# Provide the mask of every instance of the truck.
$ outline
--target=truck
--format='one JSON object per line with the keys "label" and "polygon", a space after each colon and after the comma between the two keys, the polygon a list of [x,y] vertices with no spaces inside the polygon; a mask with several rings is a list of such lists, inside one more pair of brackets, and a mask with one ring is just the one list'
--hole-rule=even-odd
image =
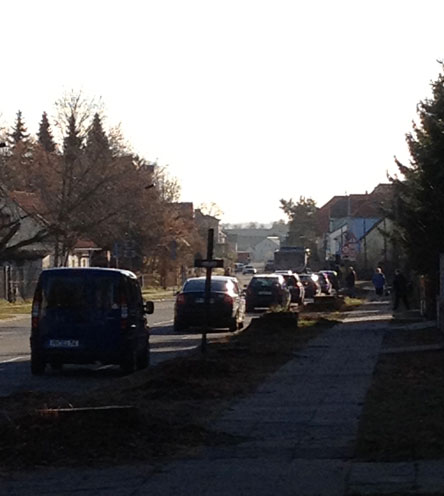
{"label": "truck", "polygon": [[304,247],[294,246],[289,246],[285,247],[282,247],[274,252],[274,270],[290,270],[294,272],[302,272],[305,268],[307,264],[307,253]]}

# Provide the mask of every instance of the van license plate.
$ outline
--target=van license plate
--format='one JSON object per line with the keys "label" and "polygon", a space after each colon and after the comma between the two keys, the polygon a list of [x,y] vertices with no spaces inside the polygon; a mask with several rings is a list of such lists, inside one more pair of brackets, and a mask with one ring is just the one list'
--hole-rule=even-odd
{"label": "van license plate", "polygon": [[266,291],[259,291],[258,294],[261,295],[270,295],[273,293]]}
{"label": "van license plate", "polygon": [[77,340],[50,340],[49,342],[49,346],[53,348],[74,348],[79,346],[79,341]]}

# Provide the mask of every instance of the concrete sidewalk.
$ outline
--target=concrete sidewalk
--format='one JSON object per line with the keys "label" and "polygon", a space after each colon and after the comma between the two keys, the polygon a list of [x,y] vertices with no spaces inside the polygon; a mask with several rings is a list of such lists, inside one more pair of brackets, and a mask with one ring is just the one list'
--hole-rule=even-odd
{"label": "concrete sidewalk", "polygon": [[384,332],[391,317],[386,304],[366,306],[350,315],[349,319],[325,332],[259,387],[255,394],[236,403],[211,427],[244,437],[246,441],[235,445],[206,448],[192,457],[157,466],[141,465],[104,469],[51,469],[17,474],[0,480],[0,495],[65,495],[90,496],[120,495],[143,496],[171,495],[222,496],[228,495],[281,496],[290,495],[295,496],[363,494],[386,494],[401,491],[418,494],[444,491],[444,461],[383,464],[357,463],[352,461],[359,418],[379,353]]}

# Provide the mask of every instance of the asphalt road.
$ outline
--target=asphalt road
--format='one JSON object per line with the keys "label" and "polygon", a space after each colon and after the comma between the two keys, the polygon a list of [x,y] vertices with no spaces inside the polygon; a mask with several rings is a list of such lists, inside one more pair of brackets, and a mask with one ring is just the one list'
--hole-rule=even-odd
{"label": "asphalt road", "polygon": [[[30,317],[27,315],[8,320],[0,321],[0,396],[4,396],[14,393],[24,391],[81,392],[109,384],[112,380],[121,375],[119,367],[95,365],[89,366],[65,365],[62,371],[54,371],[48,366],[44,375],[40,377],[30,375],[30,350],[29,346],[30,324]],[[149,316],[149,323],[151,330],[150,344],[151,348],[151,367],[165,360],[194,351],[201,345],[201,334],[197,333],[178,334],[173,331],[173,310],[174,300],[155,301],[155,309],[153,314]],[[208,342],[227,336],[226,332],[208,333]],[[252,316],[247,316],[245,327],[249,324]]]}

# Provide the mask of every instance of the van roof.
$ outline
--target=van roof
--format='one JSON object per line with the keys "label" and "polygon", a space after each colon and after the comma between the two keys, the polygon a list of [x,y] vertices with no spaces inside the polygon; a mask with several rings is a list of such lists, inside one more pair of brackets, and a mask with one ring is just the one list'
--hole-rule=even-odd
{"label": "van roof", "polygon": [[123,269],[100,267],[73,267],[75,268],[67,267],[59,267],[53,268],[45,269],[41,272],[46,274],[51,273],[62,273],[60,272],[69,273],[82,273],[80,272],[89,273],[104,273],[108,272],[109,273],[120,274],[133,279],[137,279],[137,276],[132,272],[128,270]]}

